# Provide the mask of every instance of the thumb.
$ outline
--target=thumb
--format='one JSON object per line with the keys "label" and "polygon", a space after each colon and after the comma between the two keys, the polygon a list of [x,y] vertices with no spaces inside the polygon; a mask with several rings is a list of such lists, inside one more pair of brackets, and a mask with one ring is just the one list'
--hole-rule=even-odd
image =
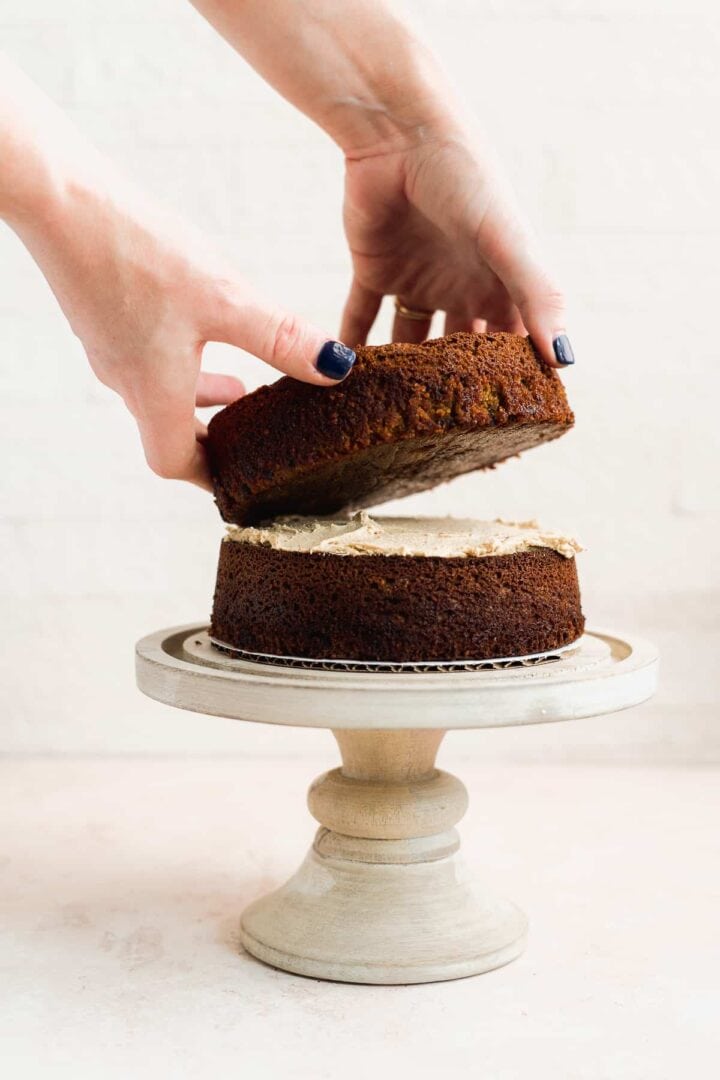
{"label": "thumb", "polygon": [[243,349],[281,371],[299,380],[325,386],[333,385],[348,376],[356,358],[355,352],[340,342],[334,340],[303,319],[242,290],[236,290],[223,300],[219,318],[210,331],[210,340],[221,341]]}

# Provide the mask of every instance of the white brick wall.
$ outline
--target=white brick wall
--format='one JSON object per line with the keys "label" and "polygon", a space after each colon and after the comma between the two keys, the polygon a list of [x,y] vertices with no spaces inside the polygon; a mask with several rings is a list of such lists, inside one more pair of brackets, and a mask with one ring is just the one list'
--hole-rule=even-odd
{"label": "white brick wall", "polygon": [[[574,529],[590,548],[580,563],[590,621],[639,629],[665,644],[664,685],[655,703],[629,715],[560,728],[455,737],[464,752],[720,757],[715,654],[720,643],[720,561],[713,533],[720,525],[718,410],[720,379],[714,320],[720,289],[718,265],[720,156],[715,132],[720,88],[717,60],[720,23],[714,3],[644,0],[426,0],[406,5],[447,63],[491,132],[567,290],[577,367],[564,376],[579,422],[571,436],[487,475],[471,477],[401,504],[402,510],[528,517]],[[0,233],[0,451],[4,464],[0,513],[0,601],[4,618],[0,671],[4,720],[0,748],[9,751],[211,751],[313,753],[327,742],[324,734],[266,729],[174,713],[139,697],[131,681],[134,638],[158,626],[207,616],[221,525],[208,498],[189,488],[156,480],[145,468],[132,422],[118,399],[94,381],[42,278],[11,233]],[[88,0],[0,0],[0,30],[4,47],[124,169],[213,234],[257,285],[332,330],[337,323],[349,271],[340,228],[341,162],[326,138],[273,94],[182,0],[135,0],[115,6]],[[224,346],[211,346],[207,366],[241,373],[251,387],[268,378],[262,365]]]}

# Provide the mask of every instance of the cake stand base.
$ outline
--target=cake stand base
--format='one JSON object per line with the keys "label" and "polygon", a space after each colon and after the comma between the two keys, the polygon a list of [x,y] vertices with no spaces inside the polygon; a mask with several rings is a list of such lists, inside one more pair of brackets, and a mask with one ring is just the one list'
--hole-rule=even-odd
{"label": "cake stand base", "polygon": [[486,972],[514,960],[525,948],[527,923],[524,914],[509,901],[495,900],[476,890],[457,856],[411,866],[362,863],[322,856],[313,848],[296,874],[282,888],[248,906],[241,919],[240,938],[246,950],[267,964],[297,974],[335,981],[369,984],[407,984],[452,980]]}
{"label": "cake stand base", "polygon": [[341,749],[342,767],[323,774],[310,788],[308,806],[321,827],[302,867],[283,887],[251,904],[242,915],[241,938],[246,950],[271,965],[294,973],[337,981],[386,984],[450,980],[491,970],[517,957],[523,950],[527,922],[519,910],[468,879],[458,856],[459,840],[455,827],[467,807],[467,793],[459,779],[435,767],[436,753],[446,730],[531,724],[593,716],[634,706],[651,697],[657,682],[657,653],[651,643],[592,631],[554,662],[530,667],[514,664],[496,670],[423,673],[364,673],[295,669],[230,657],[213,648],[205,627],[194,625],[155,632],[137,644],[137,684],[149,696],[173,706],[207,714],[268,723],[332,729]]}
{"label": "cake stand base", "polygon": [[433,767],[443,731],[335,731],[343,757],[343,767],[321,776],[310,789],[309,807],[322,825],[302,866],[284,886],[249,906],[241,919],[241,942],[250,953],[269,964],[294,973],[337,981],[379,984],[399,984],[449,980],[489,971],[516,958],[524,948],[527,925],[525,917],[512,903],[489,896],[470,879],[457,852],[460,840],[453,826],[467,808],[466,790],[458,779]]}

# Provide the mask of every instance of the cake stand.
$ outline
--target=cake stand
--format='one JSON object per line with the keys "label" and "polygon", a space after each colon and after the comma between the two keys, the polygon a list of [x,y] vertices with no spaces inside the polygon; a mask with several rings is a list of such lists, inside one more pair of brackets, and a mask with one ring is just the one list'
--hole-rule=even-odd
{"label": "cake stand", "polygon": [[523,951],[527,927],[525,915],[511,902],[498,898],[469,877],[458,855],[459,837],[454,827],[467,809],[467,791],[459,779],[435,767],[436,754],[446,730],[530,724],[587,717],[627,708],[650,698],[656,686],[657,652],[648,642],[611,633],[587,633],[575,647],[552,660],[534,664],[506,662],[480,670],[341,671],[274,665],[233,658],[213,648],[204,626],[186,626],[156,632],[137,643],[137,678],[140,689],[151,698],[185,710],[249,721],[331,729],[339,745],[343,765],[320,776],[310,787],[307,805],[320,825],[306,860],[286,884],[248,906],[240,918],[243,947],[261,960],[287,971],[323,979],[370,984],[400,984],[447,980],[481,973],[508,963]]}

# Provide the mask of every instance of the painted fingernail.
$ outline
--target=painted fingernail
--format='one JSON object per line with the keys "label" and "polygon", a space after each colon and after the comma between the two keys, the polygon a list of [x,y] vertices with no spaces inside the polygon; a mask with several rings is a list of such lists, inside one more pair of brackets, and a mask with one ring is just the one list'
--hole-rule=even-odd
{"label": "painted fingernail", "polygon": [[553,349],[557,363],[563,366],[568,366],[575,363],[575,357],[569,339],[566,334],[557,335],[553,340]]}
{"label": "painted fingernail", "polygon": [[350,371],[356,359],[356,353],[341,342],[329,340],[322,346],[316,360],[316,368],[320,374],[337,381],[344,379]]}

